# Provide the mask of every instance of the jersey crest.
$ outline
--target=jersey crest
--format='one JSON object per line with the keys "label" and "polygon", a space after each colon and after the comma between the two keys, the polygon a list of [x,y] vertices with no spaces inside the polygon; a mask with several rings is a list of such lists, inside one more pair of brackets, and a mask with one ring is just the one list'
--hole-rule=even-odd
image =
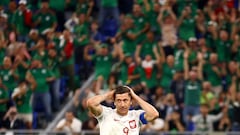
{"label": "jersey crest", "polygon": [[136,121],[135,120],[131,120],[130,122],[129,120],[129,125],[131,129],[137,128],[136,127]]}

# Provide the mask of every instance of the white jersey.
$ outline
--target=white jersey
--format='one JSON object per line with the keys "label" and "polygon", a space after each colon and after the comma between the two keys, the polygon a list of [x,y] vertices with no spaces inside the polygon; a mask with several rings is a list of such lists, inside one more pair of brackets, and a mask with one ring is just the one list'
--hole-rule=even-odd
{"label": "white jersey", "polygon": [[65,117],[64,119],[60,120],[56,127],[57,128],[63,127],[62,131],[69,132],[72,130],[72,132],[76,133],[80,133],[82,128],[82,122],[76,118],[73,119],[70,128],[71,126],[71,130],[68,126],[65,126],[66,121]]}
{"label": "white jersey", "polygon": [[141,110],[130,110],[126,116],[121,116],[116,113],[116,109],[113,109],[109,107],[102,106],[103,110],[102,114],[101,115],[97,117],[97,119],[99,123],[100,131],[100,135],[139,135],[140,127],[142,123],[140,119],[140,115],[145,111]]}

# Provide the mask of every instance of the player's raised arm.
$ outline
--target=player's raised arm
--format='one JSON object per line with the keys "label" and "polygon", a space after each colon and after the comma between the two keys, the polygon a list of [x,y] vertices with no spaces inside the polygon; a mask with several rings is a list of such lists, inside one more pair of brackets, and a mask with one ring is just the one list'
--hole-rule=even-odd
{"label": "player's raised arm", "polygon": [[136,95],[132,89],[128,87],[130,89],[132,98],[138,103],[145,112],[144,117],[147,121],[152,121],[160,116],[159,115],[159,114],[157,110],[153,106],[142,99],[137,95]]}
{"label": "player's raised arm", "polygon": [[113,95],[114,91],[110,91],[106,93],[101,95],[97,95],[92,97],[87,100],[87,105],[90,112],[94,114],[95,117],[96,115],[96,117],[100,115],[101,115],[101,114],[103,110],[101,105],[99,104],[102,102],[106,100],[107,99],[113,99]]}

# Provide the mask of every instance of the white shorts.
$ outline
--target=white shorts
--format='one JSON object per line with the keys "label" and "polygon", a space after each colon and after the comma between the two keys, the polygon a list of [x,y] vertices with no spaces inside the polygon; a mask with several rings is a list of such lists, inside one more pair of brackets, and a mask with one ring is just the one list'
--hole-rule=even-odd
{"label": "white shorts", "polygon": [[33,120],[33,116],[32,113],[27,114],[23,114],[19,113],[17,117],[20,119],[21,119],[25,122],[30,122],[31,124]]}

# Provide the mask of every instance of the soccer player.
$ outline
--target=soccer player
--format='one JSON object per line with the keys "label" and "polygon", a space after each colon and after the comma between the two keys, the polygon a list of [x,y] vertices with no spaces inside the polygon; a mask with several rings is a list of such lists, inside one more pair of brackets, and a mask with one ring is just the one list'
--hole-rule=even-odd
{"label": "soccer player", "polygon": [[[153,106],[146,102],[137,95],[134,92],[130,87],[126,86],[119,86],[114,90],[113,90],[101,95],[97,95],[89,99],[88,98],[87,104],[89,109],[94,115],[98,121],[99,123],[100,131],[100,135],[139,135],[140,126],[159,117],[159,113],[158,112]],[[101,105],[100,103],[111,98],[114,102],[116,109],[114,109]],[[140,105],[143,110],[129,110],[134,99],[139,105]]]}

